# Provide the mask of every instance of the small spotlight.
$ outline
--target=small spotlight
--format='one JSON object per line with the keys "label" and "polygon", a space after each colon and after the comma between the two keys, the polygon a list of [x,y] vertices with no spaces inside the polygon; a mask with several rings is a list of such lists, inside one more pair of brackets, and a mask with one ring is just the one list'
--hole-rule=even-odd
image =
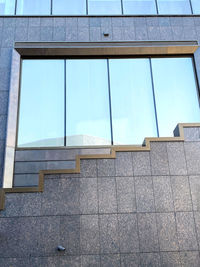
{"label": "small spotlight", "polygon": [[107,36],[108,38],[109,34],[108,32],[104,32],[103,34],[106,38]]}
{"label": "small spotlight", "polygon": [[65,247],[64,247],[60,245],[57,247],[58,252],[59,251],[65,251],[66,250]]}

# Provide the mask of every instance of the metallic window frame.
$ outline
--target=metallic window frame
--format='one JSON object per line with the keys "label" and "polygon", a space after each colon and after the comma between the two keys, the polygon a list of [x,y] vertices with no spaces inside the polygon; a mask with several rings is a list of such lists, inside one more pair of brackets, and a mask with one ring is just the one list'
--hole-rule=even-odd
{"label": "metallic window frame", "polygon": [[11,70],[10,89],[8,109],[7,135],[6,139],[5,156],[4,165],[3,184],[3,188],[13,188],[14,161],[16,146],[17,128],[18,106],[20,82],[21,59],[27,57],[39,57],[43,58],[72,56],[76,57],[105,56],[150,56],[184,55],[193,55],[198,47],[198,41],[149,41],[139,42],[136,41],[132,42],[94,42],[96,43],[88,42],[16,42],[13,50],[12,59]]}

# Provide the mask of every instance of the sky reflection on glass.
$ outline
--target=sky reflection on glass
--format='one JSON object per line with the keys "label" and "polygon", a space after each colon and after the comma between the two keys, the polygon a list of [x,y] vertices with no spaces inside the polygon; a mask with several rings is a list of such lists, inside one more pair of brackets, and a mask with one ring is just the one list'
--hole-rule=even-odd
{"label": "sky reflection on glass", "polygon": [[105,15],[110,14],[120,14],[122,13],[121,6],[121,0],[88,0],[88,13],[94,15],[101,14]]}
{"label": "sky reflection on glass", "polygon": [[75,15],[82,14],[86,14],[86,0],[53,0],[53,14],[70,15],[68,14]]}
{"label": "sky reflection on glass", "polygon": [[193,12],[193,14],[200,14],[200,0],[191,0]]}
{"label": "sky reflection on glass", "polygon": [[124,14],[157,14],[155,0],[148,0],[144,1],[138,0],[123,0],[123,8]]}
{"label": "sky reflection on glass", "polygon": [[191,14],[191,9],[190,5],[189,0],[157,0],[158,8],[158,13],[161,14]]}
{"label": "sky reflection on glass", "polygon": [[46,15],[50,14],[51,4],[51,0],[17,0],[17,12],[15,12],[19,15]]}
{"label": "sky reflection on glass", "polygon": [[14,15],[15,9],[15,0],[0,0],[0,15]]}

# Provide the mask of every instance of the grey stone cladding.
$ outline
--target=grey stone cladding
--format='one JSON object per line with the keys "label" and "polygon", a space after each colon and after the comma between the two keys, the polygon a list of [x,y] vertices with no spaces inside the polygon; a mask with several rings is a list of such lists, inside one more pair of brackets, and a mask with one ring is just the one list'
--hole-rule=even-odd
{"label": "grey stone cladding", "polygon": [[[195,139],[195,132],[199,128],[190,128],[190,134],[187,128],[187,140],[178,142],[151,142],[151,151],[123,152],[116,152],[116,159],[81,159],[81,173],[76,175],[65,174],[45,175],[44,193],[6,193],[5,209],[0,212],[0,266],[42,266],[78,266],[139,267],[148,266],[157,267],[175,266],[186,267],[200,267],[200,246],[200,169],[194,166],[200,157],[199,140]],[[60,252],[56,249],[59,244],[66,248],[65,252]],[[20,162],[23,156],[18,153],[17,158]],[[191,156],[191,150],[195,150]]]}

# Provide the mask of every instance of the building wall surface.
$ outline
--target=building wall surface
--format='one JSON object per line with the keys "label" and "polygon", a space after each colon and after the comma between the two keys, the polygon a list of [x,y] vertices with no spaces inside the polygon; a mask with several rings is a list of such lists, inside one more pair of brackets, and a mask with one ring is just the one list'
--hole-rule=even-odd
{"label": "building wall surface", "polygon": [[[200,128],[186,128],[184,142],[152,142],[150,152],[117,152],[116,159],[93,159],[81,160],[81,174],[76,174],[45,175],[44,193],[18,193],[6,194],[5,209],[0,212],[0,266],[117,266],[200,266],[199,252],[200,236]],[[200,41],[200,16],[174,16],[116,17],[0,17],[0,163],[2,180],[3,163],[6,133],[7,112],[12,50],[16,41],[30,42],[49,41],[87,41],[91,42],[106,41],[163,40],[167,41],[192,40]],[[194,54],[198,77],[200,74],[200,53],[198,49]],[[73,164],[74,151],[70,151],[68,157],[70,168]],[[66,252],[59,252],[55,249],[59,245],[66,247]],[[103,32],[108,32],[110,37],[104,37]]]}

